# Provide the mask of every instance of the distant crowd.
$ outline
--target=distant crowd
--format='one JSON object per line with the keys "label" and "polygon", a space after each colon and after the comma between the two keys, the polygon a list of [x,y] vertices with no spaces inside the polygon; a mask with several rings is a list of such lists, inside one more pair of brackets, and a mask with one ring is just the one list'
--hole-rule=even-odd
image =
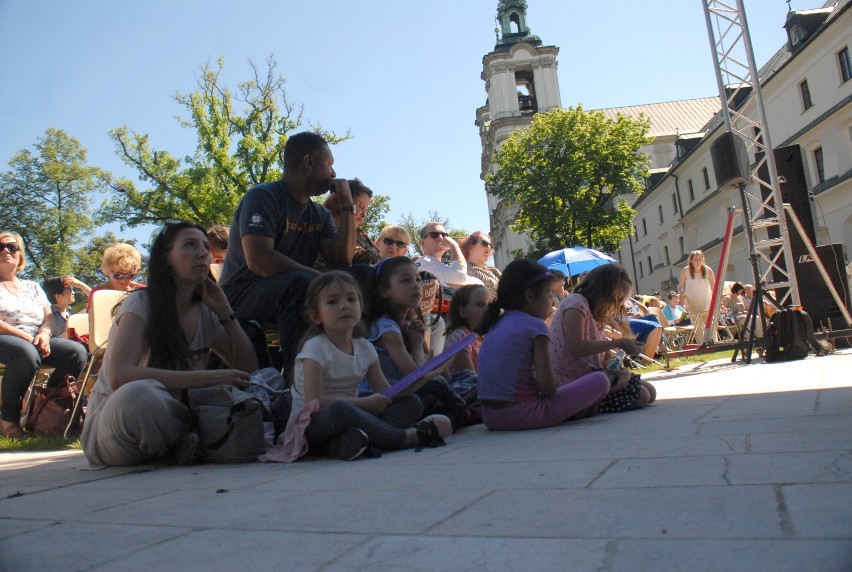
{"label": "distant crowd", "polygon": [[[529,259],[514,260],[502,271],[488,264],[494,249],[488,234],[479,230],[457,243],[440,222],[428,222],[414,238],[401,226],[385,226],[374,240],[361,228],[374,193],[359,180],[337,178],[332,151],[321,136],[306,131],[290,137],[284,151],[284,178],[252,187],[240,201],[230,226],[201,227],[191,222],[166,223],[152,244],[145,283],[138,282],[142,257],[132,245],[119,243],[104,250],[101,267],[106,281],[91,288],[72,276],[50,278],[41,285],[16,277],[26,264],[23,238],[15,232],[0,232],[0,361],[3,365],[0,436],[25,439],[20,423],[22,397],[41,365],[55,366],[48,387],[80,374],[89,357],[85,338],[66,326],[76,290],[87,294],[90,313],[94,294],[102,289],[128,292],[115,311],[107,349],[88,400],[81,439],[85,455],[93,465],[128,465],[156,461],[190,465],[200,460],[199,436],[183,394],[186,389],[224,385],[247,388],[266,344],[246,333],[250,323],[277,332],[282,370],[293,399],[285,430],[269,441],[266,459],[292,461],[309,454],[347,460],[397,449],[437,446],[466,425],[481,423],[493,431],[543,428],[597,414],[629,411],[653,403],[657,392],[628,365],[667,352],[678,339],[665,332],[674,329],[700,340],[715,280],[700,251],[693,252],[676,292],[634,298],[632,279],[620,264],[603,265],[572,280]],[[742,323],[754,289],[735,283],[724,300],[722,322]],[[409,256],[415,238],[423,254]],[[331,192],[323,205],[311,198]],[[428,361],[450,349],[441,363]]]}

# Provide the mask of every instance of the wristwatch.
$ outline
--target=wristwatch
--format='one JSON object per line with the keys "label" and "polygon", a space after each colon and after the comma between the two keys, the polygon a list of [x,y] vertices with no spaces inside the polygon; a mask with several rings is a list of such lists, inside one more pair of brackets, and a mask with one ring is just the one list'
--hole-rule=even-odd
{"label": "wristwatch", "polygon": [[344,212],[350,212],[355,213],[357,209],[357,207],[354,203],[350,205],[345,205],[341,207],[341,211]]}

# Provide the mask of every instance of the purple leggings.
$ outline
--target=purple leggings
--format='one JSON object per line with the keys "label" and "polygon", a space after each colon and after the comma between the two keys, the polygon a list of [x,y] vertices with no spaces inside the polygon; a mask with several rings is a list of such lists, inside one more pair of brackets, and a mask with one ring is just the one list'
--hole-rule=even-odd
{"label": "purple leggings", "polygon": [[506,409],[496,409],[482,406],[482,421],[489,430],[519,430],[545,428],[560,424],[575,414],[592,405],[606,396],[610,388],[610,382],[604,372],[591,372],[565,385],[560,386],[553,395],[519,403]]}

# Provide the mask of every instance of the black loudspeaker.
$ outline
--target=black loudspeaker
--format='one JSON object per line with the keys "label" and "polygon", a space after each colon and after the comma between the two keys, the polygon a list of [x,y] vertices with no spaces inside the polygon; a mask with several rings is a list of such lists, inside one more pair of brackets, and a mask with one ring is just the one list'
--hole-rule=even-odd
{"label": "black loudspeaker", "polygon": [[[828,325],[830,319],[833,330],[846,329],[848,325],[810,254],[803,246],[801,249],[793,248],[795,270],[801,304],[811,317],[815,328]],[[850,308],[850,294],[846,270],[847,258],[844,244],[840,243],[817,246],[816,250],[833,284],[847,308]]]}
{"label": "black loudspeaker", "polygon": [[711,145],[710,151],[716,182],[718,188],[729,185],[747,184],[750,177],[747,166],[748,162],[745,146],[741,139],[730,132],[723,132]]}
{"label": "black loudspeaker", "polygon": [[[790,204],[811,242],[816,244],[813,212],[799,144],[775,149],[776,170],[779,177],[781,194],[783,202]],[[791,231],[791,239],[794,249],[803,246],[797,232]]]}

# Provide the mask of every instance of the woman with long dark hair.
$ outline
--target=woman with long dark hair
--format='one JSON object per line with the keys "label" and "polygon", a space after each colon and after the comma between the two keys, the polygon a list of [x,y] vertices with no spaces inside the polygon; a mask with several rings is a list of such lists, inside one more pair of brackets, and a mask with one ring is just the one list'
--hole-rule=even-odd
{"label": "woman with long dark hair", "polygon": [[[256,356],[251,343],[237,321],[224,293],[209,277],[210,259],[209,245],[203,227],[189,222],[167,223],[152,244],[148,275],[148,288],[131,293],[118,309],[103,364],[92,392],[81,440],[86,457],[95,465],[131,465],[160,459],[177,464],[191,464],[198,461],[200,448],[188,408],[179,400],[180,392],[185,389],[218,385],[248,386],[250,373],[257,368]],[[211,350],[233,369],[205,370]]]}

